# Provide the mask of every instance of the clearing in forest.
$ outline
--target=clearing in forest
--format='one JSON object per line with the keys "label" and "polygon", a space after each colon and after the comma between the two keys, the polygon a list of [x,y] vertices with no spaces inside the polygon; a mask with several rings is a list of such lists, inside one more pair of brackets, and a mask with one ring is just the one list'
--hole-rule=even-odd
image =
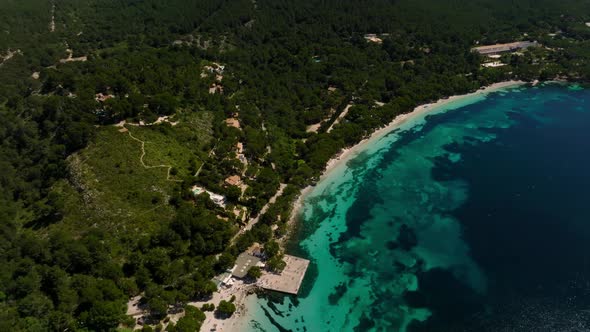
{"label": "clearing in forest", "polygon": [[[62,226],[81,230],[97,224],[117,232],[129,232],[138,233],[149,231],[157,224],[172,218],[173,212],[168,202],[178,181],[194,173],[200,166],[207,155],[206,148],[212,137],[211,124],[213,115],[204,112],[181,115],[180,123],[173,127],[168,124],[141,127],[126,126],[127,131],[122,131],[116,126],[107,126],[100,128],[94,142],[85,149],[69,157],[69,179],[60,181],[53,187],[53,191],[63,202],[66,219]],[[161,166],[167,167],[149,167],[150,165]],[[137,139],[130,138],[130,134]]]}

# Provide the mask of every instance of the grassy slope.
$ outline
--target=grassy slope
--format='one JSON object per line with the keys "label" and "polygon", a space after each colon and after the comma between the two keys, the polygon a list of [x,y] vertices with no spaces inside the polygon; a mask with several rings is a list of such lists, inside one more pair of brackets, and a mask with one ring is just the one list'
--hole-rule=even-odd
{"label": "grassy slope", "polygon": [[[150,233],[158,223],[169,220],[173,217],[173,210],[167,202],[177,182],[167,181],[167,168],[145,168],[140,164],[141,144],[129,136],[127,132],[120,132],[118,127],[108,126],[100,129],[95,140],[90,146],[69,158],[71,178],[59,182],[54,186],[53,191],[59,193],[64,202],[64,221],[55,226],[81,231],[96,226],[113,231],[113,235]],[[190,174],[189,166],[191,159],[197,168],[206,152],[202,152],[203,148],[211,139],[211,126],[212,116],[208,113],[180,113],[181,122],[172,128],[168,125],[159,125],[147,127],[126,126],[135,137],[146,142],[144,162],[148,165],[166,164],[178,169],[178,175],[170,178],[176,179]]]}

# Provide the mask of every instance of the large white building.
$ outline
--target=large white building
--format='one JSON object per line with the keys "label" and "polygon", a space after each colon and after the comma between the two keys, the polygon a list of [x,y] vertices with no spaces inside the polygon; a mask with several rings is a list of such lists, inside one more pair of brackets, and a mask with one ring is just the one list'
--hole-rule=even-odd
{"label": "large white building", "polygon": [[538,43],[535,41],[532,42],[528,41],[523,41],[517,42],[510,43],[489,45],[476,47],[472,48],[472,51],[477,52],[483,55],[487,55],[514,51],[538,46]]}

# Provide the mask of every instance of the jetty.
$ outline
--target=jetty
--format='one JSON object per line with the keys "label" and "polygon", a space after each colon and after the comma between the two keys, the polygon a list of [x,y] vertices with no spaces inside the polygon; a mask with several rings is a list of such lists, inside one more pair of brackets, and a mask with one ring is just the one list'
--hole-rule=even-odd
{"label": "jetty", "polygon": [[270,273],[265,274],[259,278],[257,285],[262,288],[268,290],[276,291],[289,294],[297,295],[310,262],[309,260],[289,255],[284,255],[284,261],[286,265],[284,269],[280,274]]}

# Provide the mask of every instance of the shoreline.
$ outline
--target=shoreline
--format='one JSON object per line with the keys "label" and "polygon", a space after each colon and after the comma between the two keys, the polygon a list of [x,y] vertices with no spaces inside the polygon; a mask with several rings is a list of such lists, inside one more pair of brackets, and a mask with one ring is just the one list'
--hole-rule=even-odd
{"label": "shoreline", "polygon": [[[459,95],[455,95],[440,99],[431,103],[422,104],[416,107],[410,112],[397,115],[390,123],[376,130],[367,137],[351,147],[344,148],[327,162],[324,170],[320,176],[318,182],[326,179],[336,169],[343,165],[358,154],[366,145],[381,138],[400,127],[408,121],[433,112],[453,102],[474,96],[485,95],[508,88],[523,85],[529,83],[521,80],[509,80],[495,83],[482,87],[476,91],[470,93]],[[278,241],[283,249],[285,244],[289,241],[294,224],[297,218],[300,214],[305,200],[315,186],[316,185],[308,185],[300,191],[300,194],[293,204],[291,214],[287,223],[287,233],[283,238]]]}
{"label": "shoreline", "polygon": [[[465,98],[492,93],[506,88],[523,85],[528,82],[511,80],[492,84],[467,94],[451,96],[434,102],[420,105],[410,112],[398,115],[388,124],[378,129],[355,145],[343,149],[328,161],[322,173],[318,182],[326,179],[337,169],[354,157],[368,145],[394,131],[409,121],[433,113],[442,107],[451,103]],[[213,328],[219,331],[246,331],[249,321],[253,319],[253,310],[256,305],[257,296],[253,291],[256,285],[234,285],[234,287],[216,292],[212,300],[216,305],[219,300],[228,298],[230,294],[236,296],[235,304],[238,310],[235,314],[228,318],[223,320],[215,318],[212,313],[206,313],[207,318],[201,327],[201,331],[208,331]],[[315,186],[310,185],[302,189],[298,197],[294,203],[290,218],[287,223],[287,234],[277,241],[284,252],[286,243],[291,239],[294,224],[300,214],[305,200]],[[203,304],[198,302],[190,304],[198,306]]]}
{"label": "shoreline", "polygon": [[[199,331],[215,331],[219,332],[240,331],[244,330],[249,322],[248,309],[256,298],[255,293],[257,287],[256,284],[247,284],[238,279],[232,287],[226,288],[219,288],[217,292],[214,292],[212,298],[205,301],[196,301],[190,302],[187,304],[201,309],[202,304],[213,303],[216,307],[221,300],[230,301],[231,297],[235,296],[234,304],[237,310],[228,318],[219,318],[215,316],[215,313],[210,311],[204,312],[206,318],[203,322]],[[176,323],[180,316],[171,320]]]}

